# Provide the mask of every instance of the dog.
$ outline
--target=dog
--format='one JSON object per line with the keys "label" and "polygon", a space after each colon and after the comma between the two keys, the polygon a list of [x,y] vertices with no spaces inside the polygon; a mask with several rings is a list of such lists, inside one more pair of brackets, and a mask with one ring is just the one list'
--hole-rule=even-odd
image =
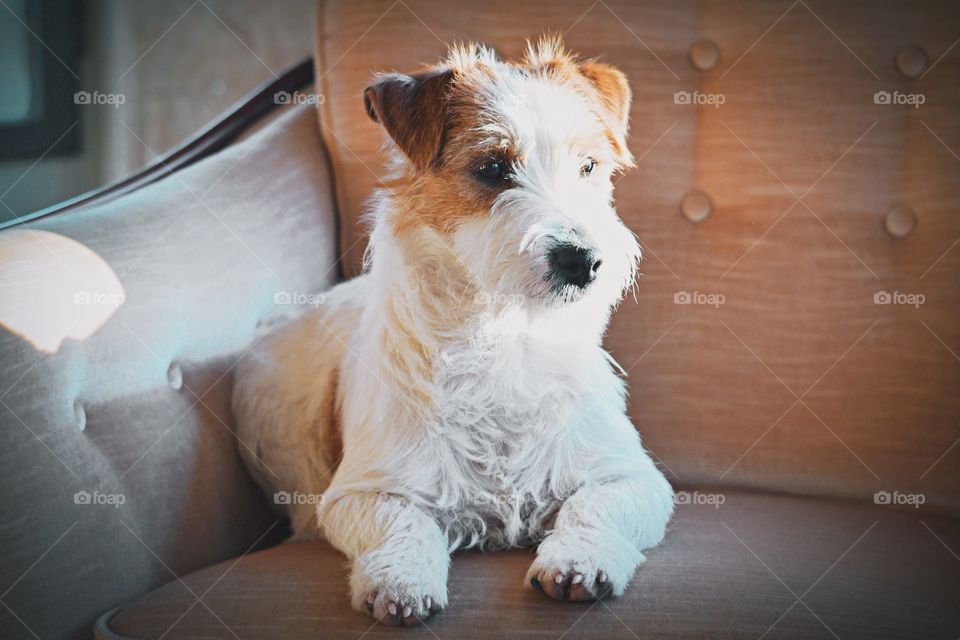
{"label": "dog", "polygon": [[362,95],[366,112],[384,130],[391,174],[372,198],[370,243],[362,275],[331,288],[321,306],[261,338],[237,369],[233,401],[241,454],[258,483],[269,492],[283,492],[295,539],[324,538],[351,559],[351,605],[385,623],[404,626],[420,622],[448,605],[447,580],[452,550],[468,548],[491,550],[537,545],[537,555],[523,581],[554,599],[576,601],[621,595],[648,549],[661,541],[673,510],[672,488],[646,451],[626,412],[626,391],[615,362],[600,344],[613,309],[633,286],[641,249],[614,209],[612,176],[633,165],[626,141],[631,94],[625,75],[610,65],[569,54],[558,36],[547,36],[528,44],[521,61],[501,61],[491,49],[476,44],[452,46],[446,60],[411,75],[391,73],[378,76]]}

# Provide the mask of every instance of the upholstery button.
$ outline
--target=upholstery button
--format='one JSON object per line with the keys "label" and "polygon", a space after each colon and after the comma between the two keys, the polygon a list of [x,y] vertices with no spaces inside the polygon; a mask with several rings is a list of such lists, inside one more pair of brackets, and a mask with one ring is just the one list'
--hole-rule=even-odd
{"label": "upholstery button", "polygon": [[183,380],[181,366],[176,362],[172,362],[169,367],[167,373],[168,382],[173,390],[178,391],[182,388]]}
{"label": "upholstery button", "polygon": [[76,424],[79,431],[84,431],[86,424],[86,414],[83,406],[79,399],[74,401],[73,407]]}
{"label": "upholstery button", "polygon": [[703,192],[694,190],[687,194],[684,198],[681,205],[681,210],[683,214],[690,222],[697,223],[703,222],[710,215],[712,207],[709,197]]}
{"label": "upholstery button", "polygon": [[884,223],[887,231],[895,238],[903,238],[909,235],[916,225],[916,216],[912,209],[906,206],[898,205],[891,209],[886,215]]}
{"label": "upholstery button", "polygon": [[715,67],[719,59],[720,55],[719,50],[715,43],[707,39],[701,39],[691,46],[688,53],[691,64],[697,69],[701,71],[707,71]]}
{"label": "upholstery button", "polygon": [[919,78],[927,68],[928,60],[926,52],[921,48],[913,45],[901,48],[896,55],[895,62],[896,67],[901,74],[906,77],[912,79]]}

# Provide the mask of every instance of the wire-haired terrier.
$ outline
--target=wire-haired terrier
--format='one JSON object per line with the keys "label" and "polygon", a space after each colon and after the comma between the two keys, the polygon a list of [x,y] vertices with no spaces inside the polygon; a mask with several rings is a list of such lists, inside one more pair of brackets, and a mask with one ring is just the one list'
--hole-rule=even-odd
{"label": "wire-haired terrier", "polygon": [[381,74],[363,93],[366,112],[387,133],[392,172],[371,201],[372,233],[363,275],[330,289],[322,306],[263,337],[238,369],[233,402],[244,459],[263,488],[295,495],[286,505],[297,539],[324,538],[352,559],[352,605],[386,623],[412,625],[448,605],[447,582],[451,551],[466,548],[498,549],[539,545],[525,582],[558,600],[584,600],[621,595],[648,548],[660,542],[673,509],[672,488],[644,449],[626,412],[625,387],[601,341],[613,308],[633,285],[640,246],[613,209],[611,176],[633,164],[626,142],[631,93],[625,76],[612,66],[568,54],[557,37],[529,44],[520,62],[500,61],[491,49],[476,45],[454,46],[445,61],[416,74]]}

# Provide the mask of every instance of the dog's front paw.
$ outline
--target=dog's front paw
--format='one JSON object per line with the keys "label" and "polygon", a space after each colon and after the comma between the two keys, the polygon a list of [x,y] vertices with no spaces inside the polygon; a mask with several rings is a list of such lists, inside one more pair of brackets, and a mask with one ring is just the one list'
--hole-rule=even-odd
{"label": "dog's front paw", "polygon": [[432,615],[440,611],[441,607],[433,596],[427,595],[414,594],[408,589],[394,589],[382,586],[375,587],[367,592],[364,601],[364,606],[367,612],[382,623],[393,626],[415,626]]}
{"label": "dog's front paw", "polygon": [[610,548],[600,548],[595,544],[585,543],[581,540],[563,541],[554,533],[547,537],[538,550],[537,556],[527,573],[526,579],[530,585],[554,599],[564,601],[584,601],[622,595],[637,566],[644,561],[643,555],[634,549],[619,552]]}
{"label": "dog's front paw", "polygon": [[584,601],[604,598],[612,594],[613,588],[608,576],[604,570],[580,569],[574,561],[563,567],[540,567],[534,562],[535,568],[530,571],[535,574],[530,577],[530,585],[554,599],[564,601]]}
{"label": "dog's front paw", "polygon": [[381,563],[365,562],[365,558],[359,558],[355,564],[351,579],[352,601],[354,608],[368,613],[382,623],[394,626],[414,626],[442,610],[447,604],[446,576],[447,572],[446,562],[416,562],[393,566],[385,566]]}

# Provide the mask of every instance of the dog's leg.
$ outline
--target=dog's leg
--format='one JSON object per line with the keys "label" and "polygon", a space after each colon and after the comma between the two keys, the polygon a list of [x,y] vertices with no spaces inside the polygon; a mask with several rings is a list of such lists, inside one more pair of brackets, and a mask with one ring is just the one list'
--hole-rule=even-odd
{"label": "dog's leg", "polygon": [[365,611],[383,623],[401,626],[416,624],[447,605],[447,579],[450,559],[446,537],[437,524],[427,513],[399,497],[372,493],[347,494],[320,509],[320,525],[327,539],[353,561],[350,581],[352,605],[358,610]]}
{"label": "dog's leg", "polygon": [[525,579],[534,587],[559,600],[584,600],[622,595],[635,570],[645,559],[642,550],[661,542],[673,509],[673,494],[670,485],[643,450],[636,462],[637,468],[629,477],[600,484],[586,484],[566,500],[557,517],[554,528],[540,544],[536,558]]}

